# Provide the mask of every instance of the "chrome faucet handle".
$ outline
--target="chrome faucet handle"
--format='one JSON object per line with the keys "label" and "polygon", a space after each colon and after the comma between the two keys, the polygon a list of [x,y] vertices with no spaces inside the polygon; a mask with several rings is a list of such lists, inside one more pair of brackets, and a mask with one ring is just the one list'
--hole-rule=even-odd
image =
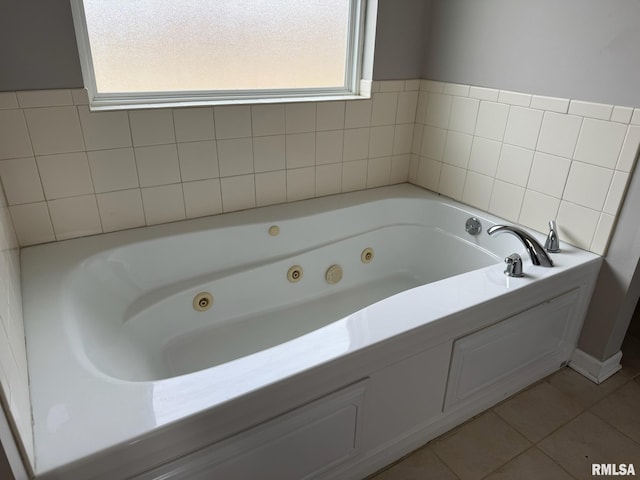
{"label": "chrome faucet handle", "polygon": [[522,260],[519,254],[514,253],[505,258],[505,263],[508,265],[504,271],[505,275],[512,277],[523,277],[524,275],[522,268]]}
{"label": "chrome faucet handle", "polygon": [[544,248],[547,252],[554,253],[560,253],[560,244],[555,220],[549,220],[549,226],[550,230],[546,239],[545,243]]}

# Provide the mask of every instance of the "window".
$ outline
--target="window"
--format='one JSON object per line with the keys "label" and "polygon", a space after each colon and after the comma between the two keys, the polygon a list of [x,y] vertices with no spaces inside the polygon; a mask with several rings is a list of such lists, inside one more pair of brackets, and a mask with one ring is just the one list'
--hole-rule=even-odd
{"label": "window", "polygon": [[363,50],[365,31],[365,0],[77,0],[71,0],[85,84],[93,108],[109,108],[147,106],[154,104],[200,104],[350,97],[360,94]]}

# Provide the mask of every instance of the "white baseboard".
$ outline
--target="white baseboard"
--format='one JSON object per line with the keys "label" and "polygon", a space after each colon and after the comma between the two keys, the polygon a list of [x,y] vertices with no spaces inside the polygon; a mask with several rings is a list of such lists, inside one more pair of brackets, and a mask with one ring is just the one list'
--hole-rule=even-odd
{"label": "white baseboard", "polygon": [[603,382],[622,368],[620,361],[622,357],[622,352],[621,350],[603,362],[576,348],[569,363],[569,367],[576,371],[595,383],[599,384]]}

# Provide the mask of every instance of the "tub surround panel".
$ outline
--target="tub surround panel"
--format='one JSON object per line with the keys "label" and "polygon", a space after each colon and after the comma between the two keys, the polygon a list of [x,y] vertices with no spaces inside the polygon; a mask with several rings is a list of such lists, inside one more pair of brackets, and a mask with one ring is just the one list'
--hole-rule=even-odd
{"label": "tub surround panel", "polygon": [[[0,175],[6,184],[10,211],[16,227],[19,244],[23,246],[259,206],[399,183],[407,182],[420,84],[418,79],[373,82],[371,100],[316,102],[281,105],[251,105],[107,112],[90,112],[85,89],[3,92],[0,101]],[[126,198],[134,202],[127,207]]]}
{"label": "tub surround panel", "polygon": [[[11,417],[9,421],[13,430],[19,434],[20,448],[32,463],[34,456],[33,435],[31,425],[31,406],[24,330],[18,242],[7,206],[3,188],[0,182],[0,401],[1,407],[7,409]],[[12,462],[21,460],[18,458],[9,458]],[[3,443],[11,440],[3,438]],[[5,445],[6,451],[9,445]]]}
{"label": "tub surround panel", "polygon": [[542,232],[546,234],[548,221],[555,218],[558,222],[561,240],[599,254],[604,254],[637,156],[640,142],[640,109],[478,87],[422,80],[417,107],[409,181]]}

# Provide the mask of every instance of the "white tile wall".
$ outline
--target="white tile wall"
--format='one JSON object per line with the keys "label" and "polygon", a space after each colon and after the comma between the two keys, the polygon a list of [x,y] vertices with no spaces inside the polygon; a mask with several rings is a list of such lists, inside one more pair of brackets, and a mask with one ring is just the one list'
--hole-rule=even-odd
{"label": "white tile wall", "polygon": [[416,125],[412,142],[409,181],[524,225],[546,233],[549,219],[557,219],[562,240],[604,255],[633,166],[637,158],[640,142],[640,110],[628,107],[598,104],[575,100],[504,91],[481,87],[455,85],[423,80],[421,84],[416,113]]}
{"label": "white tile wall", "polygon": [[618,210],[637,155],[640,138],[639,109],[427,80],[375,82],[371,100],[101,112],[89,112],[84,90],[5,92],[0,98],[0,170],[20,245],[27,245],[87,234],[116,230],[409,181],[534,228],[546,230],[544,216],[559,218],[560,213],[579,211],[590,221],[576,232],[565,224],[566,239],[603,253]]}
{"label": "white tile wall", "polygon": [[8,407],[11,413],[12,428],[16,429],[19,434],[24,450],[32,463],[34,459],[33,438],[31,424],[31,409],[23,321],[18,242],[5,198],[4,190],[0,182],[0,396],[2,403]]}

